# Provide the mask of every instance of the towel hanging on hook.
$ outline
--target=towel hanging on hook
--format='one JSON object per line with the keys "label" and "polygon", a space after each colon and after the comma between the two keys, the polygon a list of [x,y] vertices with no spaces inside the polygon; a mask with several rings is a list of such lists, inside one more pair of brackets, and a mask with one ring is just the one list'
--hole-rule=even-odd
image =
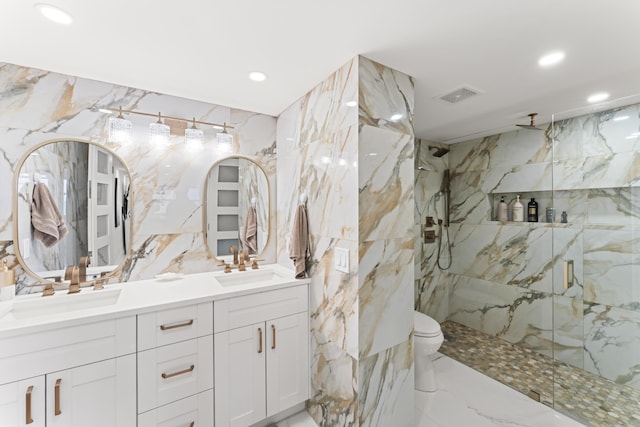
{"label": "towel hanging on hook", "polygon": [[306,268],[307,260],[310,256],[310,245],[308,229],[308,218],[306,210],[307,195],[304,192],[300,197],[300,203],[297,208],[295,214],[291,239],[290,243],[289,254],[295,266],[295,278],[305,278],[307,274]]}

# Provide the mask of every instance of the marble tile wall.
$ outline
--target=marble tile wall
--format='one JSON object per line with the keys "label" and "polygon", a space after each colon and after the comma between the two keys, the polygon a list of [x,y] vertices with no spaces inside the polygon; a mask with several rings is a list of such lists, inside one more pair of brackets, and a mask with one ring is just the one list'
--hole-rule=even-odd
{"label": "marble tile wall", "polygon": [[[270,229],[275,230],[275,196],[276,176],[275,141],[276,119],[266,115],[165,95],[0,62],[0,86],[3,90],[0,100],[0,137],[2,141],[0,167],[1,190],[8,200],[15,194],[11,184],[14,171],[21,158],[34,146],[49,139],[66,138],[89,140],[105,146],[123,158],[133,177],[133,246],[120,275],[121,280],[145,279],[166,271],[201,272],[219,268],[206,250],[203,237],[202,198],[206,172],[214,162],[225,155],[214,148],[215,130],[205,129],[205,145],[201,151],[189,152],[185,148],[178,124],[173,124],[170,144],[166,147],[152,147],[148,141],[147,128],[149,119],[137,116],[128,116],[134,125],[133,142],[125,145],[107,142],[107,116],[99,108],[122,108],[189,118],[217,123],[227,122],[232,125],[235,138],[233,152],[251,157],[263,166],[269,178],[272,212]],[[10,202],[0,204],[0,241],[4,249],[13,250],[13,224]],[[18,288],[27,293],[32,280],[18,269]],[[274,237],[263,255],[267,262],[275,262],[276,246]]]}
{"label": "marble tile wall", "polygon": [[[355,57],[280,115],[277,126],[278,168],[278,263],[291,267],[288,251],[293,216],[301,195],[306,193],[312,256],[308,264],[311,279],[312,379],[312,397],[307,408],[319,425],[383,425],[393,420],[396,425],[412,425],[411,413],[413,390],[412,358],[413,252],[413,83],[410,77],[362,57]],[[335,271],[333,255],[336,246],[350,250],[350,270],[347,274]]]}
{"label": "marble tile wall", "polygon": [[[451,269],[448,319],[503,339],[625,386],[639,388],[637,368],[640,363],[640,350],[638,338],[640,300],[640,242],[638,238],[640,181],[640,105],[632,105],[560,121],[548,126],[544,132],[521,130],[452,145],[449,157],[452,179],[453,265]],[[498,223],[495,216],[497,201],[504,195],[511,207],[516,194],[521,194],[525,206],[530,196],[539,200],[541,223]],[[574,284],[566,290],[563,286],[563,264],[567,259],[574,262]],[[556,211],[554,224],[544,223],[544,208],[553,206]],[[568,224],[559,224],[561,211],[567,211]]]}

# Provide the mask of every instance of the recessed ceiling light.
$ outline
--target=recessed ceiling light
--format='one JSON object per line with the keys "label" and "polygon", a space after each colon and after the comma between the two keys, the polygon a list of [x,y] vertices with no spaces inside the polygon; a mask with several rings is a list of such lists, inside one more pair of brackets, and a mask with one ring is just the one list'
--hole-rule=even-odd
{"label": "recessed ceiling light", "polygon": [[594,103],[606,100],[608,97],[609,99],[609,94],[605,92],[600,92],[602,93],[597,93],[592,95],[587,98],[588,103]]}
{"label": "recessed ceiling light", "polygon": [[70,14],[56,6],[48,4],[42,3],[38,3],[34,5],[40,12],[43,16],[53,22],[65,25],[68,25],[72,23],[72,18]]}
{"label": "recessed ceiling light", "polygon": [[565,57],[565,53],[560,51],[558,51],[546,55],[540,58],[538,62],[539,65],[543,67],[554,65],[562,61]]}
{"label": "recessed ceiling light", "polygon": [[249,74],[249,78],[253,81],[260,82],[265,81],[267,77],[266,74],[262,73],[263,72],[254,71]]}
{"label": "recessed ceiling light", "polygon": [[625,116],[627,115],[623,116],[619,116],[614,118],[613,120],[616,121],[623,121],[629,119],[629,116]]}
{"label": "recessed ceiling light", "polygon": [[396,113],[397,114],[393,114],[390,118],[390,120],[395,122],[401,120],[403,116],[402,114]]}

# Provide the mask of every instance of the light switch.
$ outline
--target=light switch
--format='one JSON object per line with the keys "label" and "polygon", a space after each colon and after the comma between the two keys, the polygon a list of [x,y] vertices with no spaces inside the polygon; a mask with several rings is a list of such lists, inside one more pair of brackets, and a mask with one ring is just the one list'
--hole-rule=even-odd
{"label": "light switch", "polygon": [[342,272],[349,273],[349,249],[340,248],[336,247],[334,251],[334,259],[335,269]]}

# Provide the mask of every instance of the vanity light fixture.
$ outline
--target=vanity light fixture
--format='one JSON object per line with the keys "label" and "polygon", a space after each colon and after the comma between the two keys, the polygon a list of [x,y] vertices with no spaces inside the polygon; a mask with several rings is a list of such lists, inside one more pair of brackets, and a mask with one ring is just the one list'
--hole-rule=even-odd
{"label": "vanity light fixture", "polygon": [[192,127],[185,129],[185,142],[186,150],[192,152],[198,151],[202,149],[204,137],[204,131],[196,127],[195,116],[192,121]]}
{"label": "vanity light fixture", "polygon": [[130,142],[131,138],[132,122],[124,118],[122,114],[122,108],[120,107],[118,111],[118,115],[115,117],[110,117],[108,123],[109,141],[116,142],[121,144],[125,144]]}
{"label": "vanity light fixture", "polygon": [[56,6],[44,3],[36,3],[34,6],[44,17],[53,22],[64,25],[68,25],[72,23],[73,20],[70,14],[60,8]]}
{"label": "vanity light fixture", "polygon": [[170,131],[170,127],[162,122],[162,117],[159,111],[157,122],[151,123],[149,125],[149,132],[151,143],[155,146],[161,147],[168,145],[169,141]]}
{"label": "vanity light fixture", "polygon": [[223,125],[223,130],[216,135],[216,140],[218,145],[217,150],[222,153],[228,153],[232,151],[233,136],[227,132],[227,127],[226,122]]}
{"label": "vanity light fixture", "polygon": [[[216,130],[222,130],[216,134],[216,140],[220,143],[225,146],[222,152],[230,152],[233,140],[233,135],[226,130],[235,128],[225,123],[221,124],[196,120],[195,117],[191,119],[162,115],[161,112],[155,114],[139,111],[122,109],[122,107],[115,109],[106,107],[95,110],[105,113],[114,114],[118,115],[109,119],[109,136],[111,141],[117,142],[117,135],[121,135],[125,128],[129,134],[129,141],[131,137],[132,127],[131,122],[125,119],[123,115],[130,114],[157,118],[157,121],[149,124],[149,132],[152,143],[160,147],[169,145],[170,127],[163,123],[163,119],[185,122],[192,125],[185,130],[185,141],[188,150],[195,150],[200,148],[204,141],[204,131],[196,127],[196,125],[210,126]],[[122,126],[119,129],[116,125]],[[121,130],[121,134],[116,133]]]}

